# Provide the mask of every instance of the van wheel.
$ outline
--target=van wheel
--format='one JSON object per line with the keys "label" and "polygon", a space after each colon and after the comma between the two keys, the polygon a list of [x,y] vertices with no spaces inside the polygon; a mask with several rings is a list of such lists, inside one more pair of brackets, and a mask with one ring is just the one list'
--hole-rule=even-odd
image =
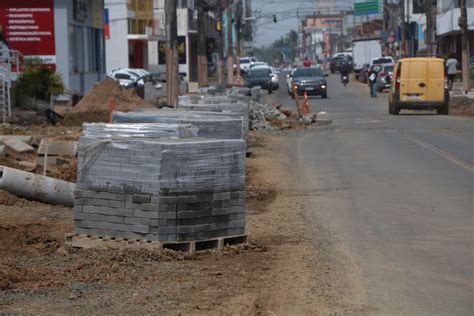
{"label": "van wheel", "polygon": [[400,111],[400,109],[391,103],[389,103],[389,114],[392,115],[398,115]]}
{"label": "van wheel", "polygon": [[446,105],[441,108],[437,109],[437,115],[449,115],[449,105]]}

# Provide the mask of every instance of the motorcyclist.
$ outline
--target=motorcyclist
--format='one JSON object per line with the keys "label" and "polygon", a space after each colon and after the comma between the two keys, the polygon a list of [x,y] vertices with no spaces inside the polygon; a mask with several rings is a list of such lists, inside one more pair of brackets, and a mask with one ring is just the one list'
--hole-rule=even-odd
{"label": "motorcyclist", "polygon": [[341,81],[343,80],[344,76],[348,76],[346,77],[349,78],[350,66],[347,60],[348,59],[344,59],[341,63],[340,69]]}

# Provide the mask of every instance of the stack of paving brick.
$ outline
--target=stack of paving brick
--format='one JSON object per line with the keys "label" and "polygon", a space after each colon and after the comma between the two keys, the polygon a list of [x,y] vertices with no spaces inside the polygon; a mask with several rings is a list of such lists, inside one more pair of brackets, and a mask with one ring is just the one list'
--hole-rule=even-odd
{"label": "stack of paving brick", "polygon": [[79,142],[78,178],[74,213],[75,233],[95,236],[167,242],[205,240],[214,238],[241,235],[245,234],[245,141],[240,139],[201,139],[197,138],[181,139],[128,137],[122,130],[120,136],[115,135],[115,139],[104,139],[103,135],[89,135]]}
{"label": "stack of paving brick", "polygon": [[183,99],[181,103],[179,104],[180,108],[190,111],[208,111],[211,113],[224,113],[228,115],[234,117],[242,118],[244,134],[247,137],[249,128],[249,104],[230,99],[226,97],[207,97],[202,99],[194,101]]}
{"label": "stack of paving brick", "polygon": [[198,137],[218,139],[243,139],[245,136],[242,119],[241,117],[232,117],[224,115],[211,115],[207,113],[195,113],[190,111],[155,110],[140,112],[130,112],[126,113],[120,112],[113,112],[113,122],[120,123],[154,123],[177,124],[187,124],[195,126],[198,130]]}

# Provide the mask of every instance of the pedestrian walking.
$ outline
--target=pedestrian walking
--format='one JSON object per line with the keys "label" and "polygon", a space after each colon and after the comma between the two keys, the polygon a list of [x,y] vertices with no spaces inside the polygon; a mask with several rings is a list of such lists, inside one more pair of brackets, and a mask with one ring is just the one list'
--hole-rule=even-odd
{"label": "pedestrian walking", "polygon": [[308,57],[305,57],[303,64],[304,67],[309,67],[311,66],[311,62]]}
{"label": "pedestrian walking", "polygon": [[376,98],[377,96],[377,89],[376,84],[378,76],[380,69],[378,66],[376,66],[369,72],[368,76],[370,89],[370,94],[372,98]]}
{"label": "pedestrian walking", "polygon": [[458,62],[454,56],[454,55],[455,54],[451,53],[449,58],[446,63],[447,70],[448,76],[448,83],[449,91],[452,91],[452,89],[455,77],[457,73]]}

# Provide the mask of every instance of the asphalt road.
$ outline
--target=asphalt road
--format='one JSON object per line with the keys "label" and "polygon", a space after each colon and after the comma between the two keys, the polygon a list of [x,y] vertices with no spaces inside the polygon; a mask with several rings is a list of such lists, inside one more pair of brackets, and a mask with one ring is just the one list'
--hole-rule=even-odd
{"label": "asphalt road", "polygon": [[[315,193],[304,195],[310,200],[309,217],[322,222],[332,235],[340,250],[349,257],[351,274],[359,293],[357,300],[374,308],[374,313],[382,315],[474,315],[474,124],[471,118],[433,115],[434,112],[402,112],[400,116],[388,116],[387,93],[382,94],[376,99],[370,99],[367,86],[352,81],[346,88],[340,83],[338,75],[328,77],[329,99],[311,98],[311,109],[316,112],[327,111],[326,117],[334,120],[333,125],[306,132],[289,146],[289,155],[294,156],[296,174],[301,177],[301,190]],[[284,86],[270,97],[275,101],[291,108],[293,104]]]}

